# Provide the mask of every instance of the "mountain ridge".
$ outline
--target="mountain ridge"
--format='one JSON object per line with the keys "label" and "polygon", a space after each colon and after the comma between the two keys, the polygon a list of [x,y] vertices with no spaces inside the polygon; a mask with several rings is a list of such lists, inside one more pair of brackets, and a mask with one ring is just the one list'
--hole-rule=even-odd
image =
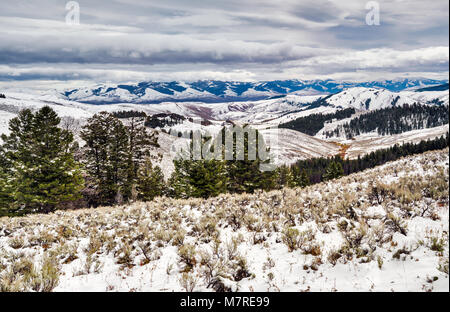
{"label": "mountain ridge", "polygon": [[262,100],[293,93],[318,94],[335,94],[349,88],[361,87],[385,89],[394,92],[440,85],[448,82],[444,80],[422,79],[407,79],[359,82],[341,82],[333,80],[281,80],[254,82],[222,81],[214,80],[201,80],[194,82],[180,82],[176,81],[166,82],[142,82],[126,84],[100,84],[95,86],[61,91],[60,96],[65,99],[91,104],[137,103],[142,104],[155,104],[165,102],[190,102],[194,101],[208,103],[233,102],[255,100]]}

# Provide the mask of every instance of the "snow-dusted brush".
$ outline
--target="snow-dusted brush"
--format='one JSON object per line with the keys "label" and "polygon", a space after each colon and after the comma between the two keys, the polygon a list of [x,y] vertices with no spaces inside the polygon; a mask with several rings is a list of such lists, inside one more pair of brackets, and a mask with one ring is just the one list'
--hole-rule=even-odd
{"label": "snow-dusted brush", "polygon": [[284,189],[268,192],[258,191],[254,194],[226,195],[208,199],[185,199],[156,198],[153,202],[139,202],[123,206],[56,212],[50,214],[0,219],[0,290],[7,291],[304,291],[448,291],[449,249],[448,239],[449,223],[449,163],[448,148],[405,158],[362,172],[304,188]]}

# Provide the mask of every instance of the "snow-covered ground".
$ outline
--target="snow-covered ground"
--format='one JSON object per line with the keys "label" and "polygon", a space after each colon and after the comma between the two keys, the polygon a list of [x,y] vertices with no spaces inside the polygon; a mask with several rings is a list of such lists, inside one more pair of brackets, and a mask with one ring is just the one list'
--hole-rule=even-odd
{"label": "snow-covered ground", "polygon": [[339,153],[340,149],[339,145],[321,140],[311,136],[293,130],[287,129],[276,128],[274,129],[268,129],[260,130],[260,132],[263,136],[269,148],[271,153],[274,157],[275,164],[279,165],[284,164],[291,164],[298,160],[308,159],[314,157],[330,157]]}
{"label": "snow-covered ground", "polygon": [[449,124],[433,128],[414,130],[399,134],[384,136],[380,136],[376,133],[368,133],[357,136],[354,140],[348,140],[338,141],[341,143],[349,144],[350,146],[346,152],[346,157],[352,158],[356,158],[360,155],[364,155],[377,150],[387,148],[396,144],[412,143],[416,144],[423,140],[431,140],[441,136],[445,136],[449,131]]}
{"label": "snow-covered ground", "polygon": [[60,211],[50,214],[0,219],[0,289],[7,290],[101,291],[218,291],[222,290],[247,291],[449,291],[448,267],[449,251],[448,243],[449,215],[448,185],[449,181],[449,158],[447,149],[405,158],[382,166],[333,181],[302,188],[238,195],[224,195],[206,200],[197,199],[181,200],[159,198],[152,202],[130,204],[125,206],[71,211]]}

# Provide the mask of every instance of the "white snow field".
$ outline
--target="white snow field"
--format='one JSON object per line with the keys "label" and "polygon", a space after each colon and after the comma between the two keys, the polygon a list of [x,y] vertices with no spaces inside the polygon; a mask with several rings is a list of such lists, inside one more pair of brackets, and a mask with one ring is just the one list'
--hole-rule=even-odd
{"label": "white snow field", "polygon": [[122,206],[72,211],[60,211],[50,214],[0,219],[0,289],[26,291],[263,291],[341,291],[417,291],[449,291],[448,267],[449,251],[448,239],[449,223],[449,162],[448,149],[409,157],[336,180],[303,188],[237,195],[224,195],[206,200],[198,199],[180,200],[159,198],[151,202],[138,202]]}

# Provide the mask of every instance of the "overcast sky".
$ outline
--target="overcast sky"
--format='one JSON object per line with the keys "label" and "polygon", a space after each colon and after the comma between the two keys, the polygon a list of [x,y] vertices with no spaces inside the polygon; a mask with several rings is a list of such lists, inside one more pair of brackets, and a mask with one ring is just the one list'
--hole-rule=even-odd
{"label": "overcast sky", "polygon": [[392,0],[378,1],[380,10],[380,25],[367,25],[365,16],[373,10],[366,8],[367,1],[355,0],[346,1],[304,0],[228,0],[224,1],[202,0],[181,0],[147,1],[136,0],[78,1],[80,8],[80,25],[67,24],[66,1],[58,0],[0,1],[0,86],[10,83],[39,85],[44,84],[99,82],[127,82],[145,80],[193,80],[206,79],[231,80],[315,79],[366,80],[406,77],[422,77],[448,79],[449,53],[449,7],[447,0]]}

